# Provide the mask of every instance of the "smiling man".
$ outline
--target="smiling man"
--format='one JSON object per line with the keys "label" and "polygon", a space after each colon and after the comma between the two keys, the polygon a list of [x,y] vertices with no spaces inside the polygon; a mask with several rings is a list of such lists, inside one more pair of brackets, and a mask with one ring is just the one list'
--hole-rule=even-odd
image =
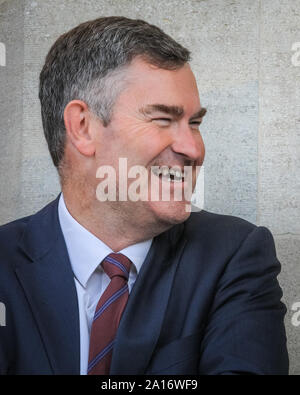
{"label": "smiling man", "polygon": [[[205,149],[199,128],[206,111],[201,104],[195,78],[189,64],[190,53],[158,28],[143,21],[111,16],[83,23],[58,38],[48,53],[40,78],[40,97],[44,131],[51,155],[60,177],[62,192],[56,200],[34,215],[0,227],[0,299],[6,306],[6,326],[0,329],[0,374],[286,374],[289,370],[283,321],[286,310],[280,300],[282,295],[277,279],[280,269],[270,231],[240,219],[206,212],[191,213],[190,195],[182,193],[186,187],[195,188],[198,168],[204,162]],[[131,169],[142,168],[139,187],[145,191],[144,199],[133,199],[123,193],[120,160],[126,161],[126,188],[130,189],[136,181],[130,175]],[[108,169],[112,170],[114,194],[114,199],[99,199],[99,178],[103,178]],[[163,199],[164,192],[169,192],[169,199]]]}

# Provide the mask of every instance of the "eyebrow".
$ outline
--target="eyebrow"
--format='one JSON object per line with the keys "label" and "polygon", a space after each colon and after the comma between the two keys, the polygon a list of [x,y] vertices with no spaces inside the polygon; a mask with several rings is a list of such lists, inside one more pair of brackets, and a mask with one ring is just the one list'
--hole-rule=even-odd
{"label": "eyebrow", "polygon": [[[162,112],[169,115],[173,116],[176,118],[180,118],[184,115],[184,111],[183,107],[179,106],[170,106],[162,104],[152,104],[142,108],[138,111],[144,114],[150,115],[154,112]],[[197,119],[199,118],[203,118],[207,111],[206,108],[201,108],[200,110],[193,115],[190,119],[191,120]]]}
{"label": "eyebrow", "polygon": [[200,118],[203,118],[207,112],[207,109],[203,107],[204,108],[202,108],[189,119],[192,120]]}

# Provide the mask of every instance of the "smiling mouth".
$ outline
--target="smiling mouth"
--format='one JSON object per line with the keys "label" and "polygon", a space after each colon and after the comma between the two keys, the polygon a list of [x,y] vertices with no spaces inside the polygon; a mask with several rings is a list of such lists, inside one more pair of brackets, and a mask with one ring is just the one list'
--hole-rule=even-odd
{"label": "smiling mouth", "polygon": [[162,180],[165,181],[172,182],[176,182],[180,183],[185,181],[185,171],[180,169],[169,168],[168,166],[164,166],[160,167],[156,166],[152,166],[154,167],[151,167],[151,172]]}

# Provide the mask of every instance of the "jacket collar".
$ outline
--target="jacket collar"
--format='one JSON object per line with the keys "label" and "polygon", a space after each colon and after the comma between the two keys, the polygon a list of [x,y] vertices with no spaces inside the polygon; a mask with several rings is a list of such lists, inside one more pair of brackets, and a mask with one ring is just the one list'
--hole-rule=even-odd
{"label": "jacket collar", "polygon": [[72,271],[67,251],[61,231],[58,219],[58,198],[36,214],[32,216],[27,225],[19,246],[29,259],[19,261],[15,269],[17,275],[22,285],[36,322],[52,369],[54,374],[79,374],[80,368],[80,356],[79,347],[80,343],[78,307],[76,290]]}

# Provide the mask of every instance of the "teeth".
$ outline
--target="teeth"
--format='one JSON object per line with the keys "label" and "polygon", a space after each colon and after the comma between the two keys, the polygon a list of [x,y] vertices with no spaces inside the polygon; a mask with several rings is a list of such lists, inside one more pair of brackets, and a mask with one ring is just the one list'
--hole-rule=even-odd
{"label": "teeth", "polygon": [[161,172],[160,168],[155,167],[151,167],[153,168],[151,169],[154,174],[158,176],[162,173]]}
{"label": "teeth", "polygon": [[166,167],[165,166],[162,170],[162,174],[164,177],[169,176],[170,173],[168,168]]}
{"label": "teeth", "polygon": [[184,171],[173,169],[175,168],[170,168],[166,166],[162,166],[161,168],[157,167],[152,168],[152,172],[157,176],[163,175],[161,176],[167,179],[167,181],[173,181],[182,182],[182,178],[184,178]]}

